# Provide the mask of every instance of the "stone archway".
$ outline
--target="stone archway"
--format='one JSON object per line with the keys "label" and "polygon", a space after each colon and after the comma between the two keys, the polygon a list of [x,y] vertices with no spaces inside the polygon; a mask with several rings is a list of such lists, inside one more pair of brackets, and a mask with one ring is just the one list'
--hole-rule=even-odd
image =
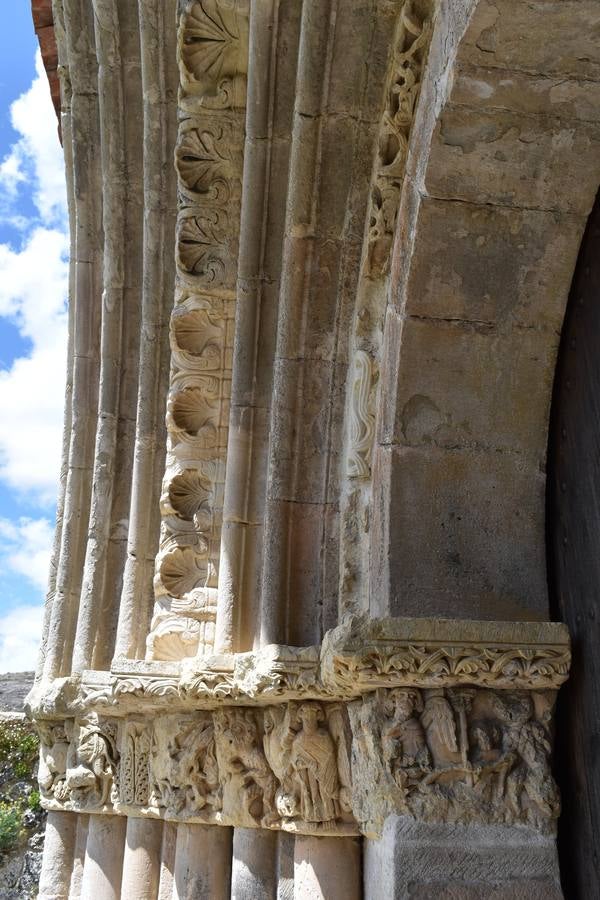
{"label": "stone archway", "polygon": [[598,104],[598,16],[593,4],[481,1],[465,26],[451,4],[440,9],[418,107],[398,223],[384,341],[383,382],[375,458],[371,609],[394,614],[438,614],[515,620],[548,617],[545,563],[545,460],[552,382],[562,321],[579,244],[600,178]]}

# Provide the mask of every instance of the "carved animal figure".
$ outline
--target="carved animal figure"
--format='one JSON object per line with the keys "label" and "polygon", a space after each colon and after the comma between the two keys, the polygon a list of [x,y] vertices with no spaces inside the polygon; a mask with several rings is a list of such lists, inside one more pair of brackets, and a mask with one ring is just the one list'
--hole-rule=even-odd
{"label": "carved animal figure", "polygon": [[38,772],[38,778],[41,790],[44,795],[49,797],[53,796],[60,801],[66,799],[68,793],[65,786],[69,741],[63,724],[52,725],[45,723],[39,723],[38,728],[40,736],[40,758]]}
{"label": "carved animal figure", "polygon": [[110,734],[108,728],[105,732],[97,722],[80,723],[77,743],[72,749],[72,764],[67,768],[66,783],[68,789],[75,792],[77,798],[87,795],[89,800],[93,800],[102,807],[109,802],[111,789],[116,771],[118,756],[115,745],[114,735]]}
{"label": "carved animal figure", "polygon": [[173,733],[168,736],[166,747],[163,742],[155,743],[152,752],[152,769],[154,780],[153,793],[157,804],[178,815],[184,808],[191,812],[196,812],[207,807],[217,810],[221,808],[219,776],[215,748],[214,729],[211,716],[207,713],[206,718],[190,722],[185,720],[175,723]]}
{"label": "carved animal figure", "polygon": [[247,813],[256,821],[261,821],[266,828],[278,820],[275,803],[277,784],[275,777],[268,763],[259,740],[258,730],[254,712],[248,709],[220,710],[215,716],[215,731],[220,772],[227,789],[227,784],[239,784],[242,790],[242,802]]}

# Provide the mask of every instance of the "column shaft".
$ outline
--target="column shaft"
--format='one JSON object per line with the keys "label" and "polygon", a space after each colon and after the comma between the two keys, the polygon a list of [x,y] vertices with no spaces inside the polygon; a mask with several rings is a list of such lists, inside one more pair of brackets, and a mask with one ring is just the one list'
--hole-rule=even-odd
{"label": "column shaft", "polygon": [[297,836],[295,841],[294,862],[294,900],[360,900],[362,895],[361,874],[361,841],[356,838],[325,838],[306,836]]}
{"label": "column shaft", "polygon": [[179,824],[177,831],[177,839],[175,855],[173,900],[230,900],[231,867],[231,843],[232,837],[230,828],[204,826],[193,824]]}
{"label": "column shaft", "polygon": [[81,900],[120,900],[124,849],[127,819],[121,816],[93,815],[90,818],[81,890]]}
{"label": "column shaft", "polygon": [[66,900],[69,896],[69,886],[74,857],[76,837],[77,817],[71,813],[51,811],[48,815],[45,835],[44,850],[38,896],[41,900]]}

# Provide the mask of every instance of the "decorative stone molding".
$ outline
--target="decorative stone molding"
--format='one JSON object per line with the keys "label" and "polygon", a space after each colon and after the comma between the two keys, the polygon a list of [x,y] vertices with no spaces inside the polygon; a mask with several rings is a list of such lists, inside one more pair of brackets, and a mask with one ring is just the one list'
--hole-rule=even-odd
{"label": "decorative stone molding", "polygon": [[124,662],[110,673],[86,672],[80,680],[66,679],[52,697],[33,693],[30,700],[39,722],[41,741],[40,783],[46,808],[157,817],[208,824],[271,828],[309,834],[379,834],[388,815],[395,812],[423,821],[521,824],[549,832],[559,811],[559,797],[550,772],[552,711],[558,686],[567,678],[570,659],[568,635],[563,625],[544,623],[498,623],[443,620],[368,620],[355,617],[327,634],[321,648],[268,647],[256,652],[183,663]]}
{"label": "decorative stone molding", "polygon": [[385,104],[380,126],[377,157],[371,192],[366,274],[373,279],[387,273],[404,177],[410,136],[424,68],[432,32],[433,9],[427,0],[409,0],[403,4],[400,14],[393,59],[385,94]]}
{"label": "decorative stone molding", "polygon": [[371,472],[374,440],[377,428],[375,412],[381,410],[384,400],[379,396],[384,338],[384,326],[390,277],[393,241],[405,178],[410,144],[420,91],[433,31],[435,8],[430,0],[407,0],[399,4],[386,79],[383,85],[383,108],[379,122],[366,214],[366,224],[350,339],[351,347],[351,362],[346,393],[345,483],[343,487],[341,504],[342,536],[340,548],[341,579],[340,586],[340,608],[346,612],[359,612],[368,590],[365,577],[370,568],[368,540],[356,538],[369,533],[373,508]]}
{"label": "decorative stone molding", "polygon": [[188,0],[182,3],[178,32],[179,96],[180,123],[175,155],[178,180],[179,213],[176,237],[176,295],[170,330],[172,369],[167,405],[167,461],[161,501],[162,522],[160,548],[156,561],[155,591],[156,605],[146,648],[149,660],[175,660],[213,652],[219,555],[229,413],[237,255],[240,215],[248,43],[248,0]]}

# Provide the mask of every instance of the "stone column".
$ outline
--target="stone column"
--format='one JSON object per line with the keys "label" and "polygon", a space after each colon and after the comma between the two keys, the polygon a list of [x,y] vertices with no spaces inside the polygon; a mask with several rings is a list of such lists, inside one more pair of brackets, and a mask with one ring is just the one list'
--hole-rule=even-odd
{"label": "stone column", "polygon": [[127,826],[121,887],[121,897],[131,900],[155,900],[159,886],[163,824],[161,820],[132,818],[127,819]]}
{"label": "stone column", "polygon": [[86,849],[89,826],[89,815],[78,814],[77,819],[77,827],[73,866],[71,877],[69,895],[69,900],[79,900],[81,893],[81,889],[83,877],[83,871]]}
{"label": "stone column", "polygon": [[362,895],[361,884],[361,843],[359,838],[323,838],[307,836],[297,836],[295,841],[294,864],[294,900],[360,900]]}
{"label": "stone column", "polygon": [[231,900],[247,900],[247,898],[260,898],[266,900],[277,900],[277,833],[272,831],[243,828],[236,828],[234,832],[231,880]]}
{"label": "stone column", "polygon": [[90,818],[81,889],[81,900],[120,900],[124,849],[127,821],[126,817],[118,816],[92,815]]}
{"label": "stone column", "polygon": [[178,824],[175,855],[173,900],[229,900],[231,876],[231,828],[212,827],[193,824]]}
{"label": "stone column", "polygon": [[69,896],[69,886],[74,857],[77,825],[77,817],[71,813],[50,811],[48,815],[45,836],[44,853],[39,885],[39,892],[38,897],[42,900],[66,900]]}
{"label": "stone column", "polygon": [[159,886],[157,900],[172,900],[174,892],[174,877],[175,859],[177,835],[177,823],[164,821],[163,825],[162,836],[162,843],[160,863],[160,873]]}

